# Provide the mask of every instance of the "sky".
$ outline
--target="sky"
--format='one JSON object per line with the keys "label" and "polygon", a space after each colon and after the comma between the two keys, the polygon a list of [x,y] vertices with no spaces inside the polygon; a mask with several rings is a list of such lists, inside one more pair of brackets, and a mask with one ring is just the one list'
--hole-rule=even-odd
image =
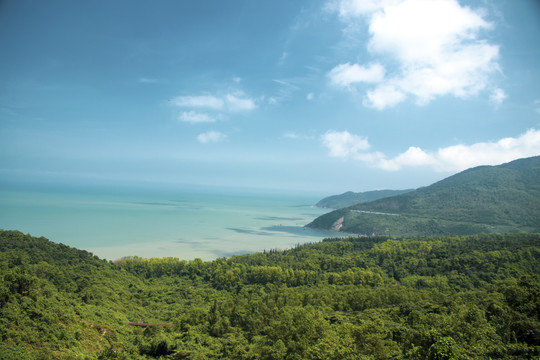
{"label": "sky", "polygon": [[192,185],[313,192],[330,195],[349,191],[415,188],[428,185],[472,166],[495,165],[540,153],[540,2],[536,0],[322,0],[142,1],[2,0],[0,8],[0,184],[28,183],[37,184],[144,186],[162,187]]}

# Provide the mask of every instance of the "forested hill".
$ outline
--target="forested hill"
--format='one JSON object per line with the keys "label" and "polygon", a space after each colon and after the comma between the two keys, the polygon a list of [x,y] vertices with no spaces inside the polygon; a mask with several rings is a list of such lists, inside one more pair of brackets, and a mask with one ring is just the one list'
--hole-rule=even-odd
{"label": "forested hill", "polygon": [[377,234],[395,236],[408,236],[461,235],[488,232],[540,232],[540,156],[518,160],[498,166],[483,166],[472,168],[447,178],[434,184],[405,194],[356,205],[331,212],[320,217],[307,226],[328,229],[333,227],[342,231],[359,234]]}
{"label": "forested hill", "polygon": [[377,200],[383,198],[394,196],[403,194],[414,190],[412,189],[408,189],[406,190],[379,190],[363,192],[358,192],[358,193],[350,191],[339,195],[335,195],[327,197],[319,201],[316,205],[318,207],[325,208],[338,209],[358,204]]}
{"label": "forested hill", "polygon": [[196,260],[126,258],[114,263],[101,260],[89,253],[13,231],[0,231],[0,360],[48,359],[340,359],[537,359],[540,355],[540,234],[506,234],[393,240],[385,237],[333,239],[284,251],[272,251],[206,262]]}

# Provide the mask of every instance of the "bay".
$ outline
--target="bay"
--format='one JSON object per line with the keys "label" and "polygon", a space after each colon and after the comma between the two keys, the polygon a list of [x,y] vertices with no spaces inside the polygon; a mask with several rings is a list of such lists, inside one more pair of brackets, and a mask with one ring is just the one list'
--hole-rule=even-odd
{"label": "bay", "polygon": [[312,206],[323,196],[256,191],[245,191],[221,189],[176,189],[172,190],[140,189],[72,189],[66,190],[56,189],[12,189],[0,190],[0,228],[7,230],[17,230],[36,236],[43,236],[53,241],[89,251],[101,258],[112,260],[126,256],[155,257],[169,256],[187,260],[197,258],[206,260],[273,249],[285,249],[300,244],[318,241],[337,234],[307,228],[303,226],[329,210]]}

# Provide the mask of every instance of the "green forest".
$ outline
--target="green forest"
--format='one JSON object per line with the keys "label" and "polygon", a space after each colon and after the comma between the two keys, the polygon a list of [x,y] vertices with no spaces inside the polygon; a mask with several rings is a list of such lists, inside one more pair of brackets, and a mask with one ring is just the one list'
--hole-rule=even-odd
{"label": "green forest", "polygon": [[338,209],[355,205],[360,203],[364,203],[369,202],[388,197],[400,195],[409,192],[413,191],[413,189],[408,189],[404,190],[378,190],[363,192],[358,193],[350,191],[339,195],[335,195],[327,197],[319,201],[316,205],[317,207],[326,208]]}
{"label": "green forest", "polygon": [[0,231],[0,359],[353,359],[540,359],[540,234],[485,234],[466,236],[420,238],[356,237],[326,240],[283,251],[274,250],[205,262],[199,259],[186,261],[175,258],[126,258],[113,262],[100,259],[88,252],[14,231]]}
{"label": "green forest", "polygon": [[330,230],[339,220],[342,224],[340,231],[348,233],[367,235],[381,235],[393,237],[419,236],[469,235],[483,233],[527,232],[540,233],[540,156],[517,160],[497,166],[481,166],[469,169],[428,186],[400,195],[382,198],[374,201],[358,204],[330,212],[319,217],[306,226]]}

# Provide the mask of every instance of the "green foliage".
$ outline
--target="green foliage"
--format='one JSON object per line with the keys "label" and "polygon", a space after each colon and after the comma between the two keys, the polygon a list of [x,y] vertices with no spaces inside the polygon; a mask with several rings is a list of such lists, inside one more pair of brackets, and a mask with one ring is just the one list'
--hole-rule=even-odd
{"label": "green foliage", "polygon": [[361,203],[323,215],[307,226],[317,228],[330,229],[338,218],[345,217],[341,231],[350,233],[370,235],[374,234],[394,237],[411,236],[469,235],[483,233],[522,232],[540,232],[540,156],[518,160],[498,166],[483,166],[470,169],[423,188],[397,196],[389,197],[366,203]]}
{"label": "green foliage", "polygon": [[339,195],[330,196],[323,199],[319,201],[316,205],[317,207],[337,209],[347,207],[361,203],[364,203],[374,201],[380,199],[398,195],[413,191],[413,189],[408,189],[406,190],[379,190],[356,193],[350,191]]}
{"label": "green foliage", "polygon": [[1,231],[0,239],[0,359],[396,359],[532,359],[540,355],[540,234],[494,234],[488,235],[393,239],[386,237],[331,239],[285,251],[273,251],[206,262],[199,260],[125,258],[113,263],[100,260],[89,253],[16,232]]}

